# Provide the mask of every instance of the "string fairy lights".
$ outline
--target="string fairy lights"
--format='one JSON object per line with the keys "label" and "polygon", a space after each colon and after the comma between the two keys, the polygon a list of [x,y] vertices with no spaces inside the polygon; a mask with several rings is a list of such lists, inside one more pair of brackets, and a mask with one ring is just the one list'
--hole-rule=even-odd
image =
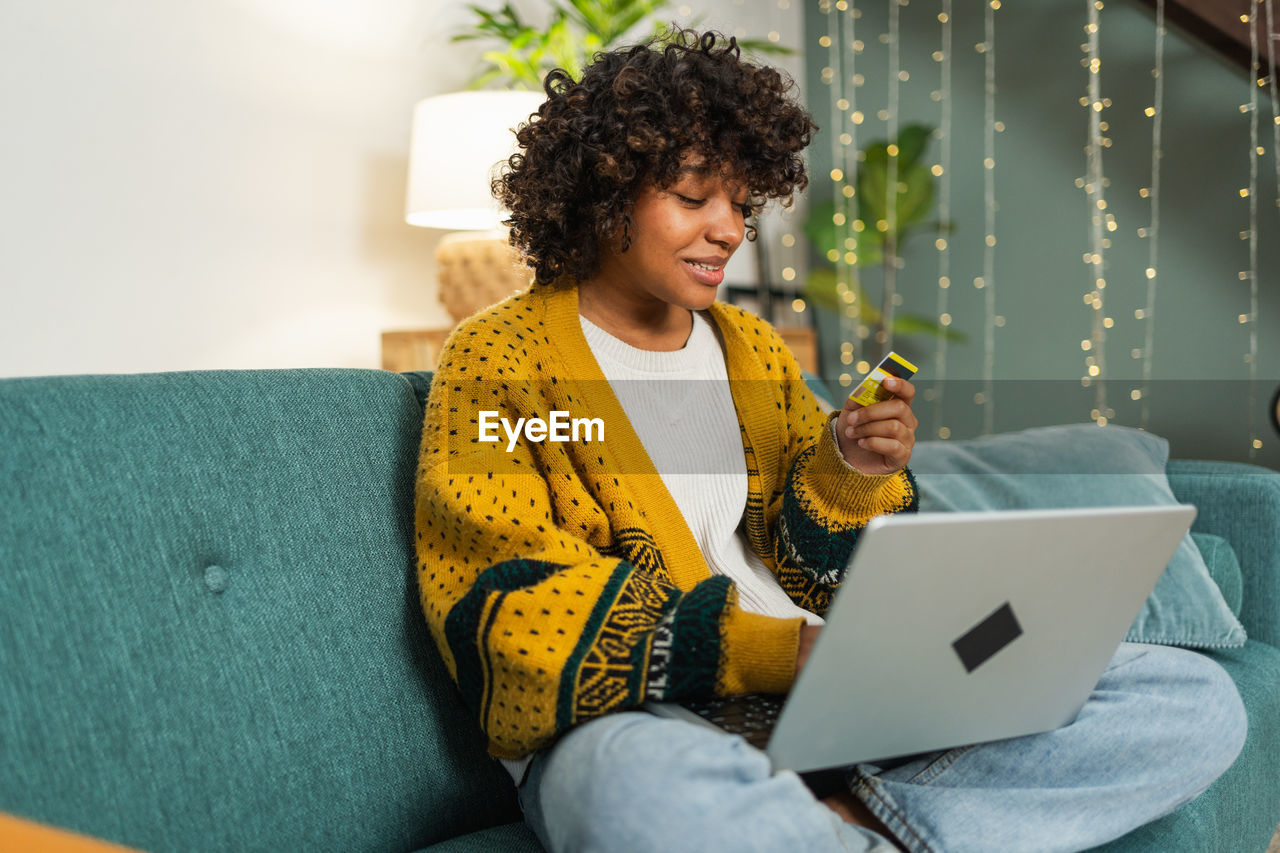
{"label": "string fairy lights", "polygon": [[[802,281],[798,276],[797,270],[803,270],[807,265],[799,257],[801,249],[797,247],[796,237],[791,229],[790,220],[795,209],[793,205],[784,204],[777,210],[776,215],[780,233],[777,241],[778,259],[774,264],[782,283],[783,296],[794,315],[802,315],[809,309],[801,291]],[[784,33],[791,29],[792,12],[792,0],[776,0],[771,9],[767,40],[776,45],[784,41]],[[801,317],[788,318],[793,322],[804,324],[805,318]],[[766,261],[773,252],[767,252],[763,256]],[[769,248],[773,249],[772,241],[768,241]],[[741,5],[740,0],[735,0],[735,5]],[[788,68],[788,73],[794,73],[793,69]],[[762,255],[757,255],[758,263]],[[771,274],[766,280],[772,280]]]}
{"label": "string fairy lights", "polygon": [[[864,47],[855,35],[853,22],[861,15],[853,0],[818,0],[817,9],[828,17],[817,43],[825,52],[820,82],[829,88],[832,214],[836,246],[827,246],[827,259],[834,265],[836,294],[843,309],[841,323],[855,322],[842,328],[840,384],[849,386],[855,376],[871,369],[864,357],[867,339],[874,332],[877,351],[895,347],[896,315],[904,301],[900,289],[904,264],[899,220],[904,196],[901,143],[904,86],[912,77],[904,65],[902,37],[909,0],[885,0],[883,23],[876,39],[885,52],[874,63],[885,69],[885,87],[881,104],[858,109],[858,88],[865,82],[854,66]],[[936,210],[943,226],[933,242],[938,253],[937,325],[934,380],[923,397],[934,405],[936,437],[949,438],[952,430],[942,423],[941,397],[947,373],[947,332],[952,323],[951,302],[952,264],[949,226],[953,202],[953,76],[954,0],[939,0],[934,14],[941,27],[941,47],[932,53],[941,70],[941,85],[929,95],[941,108],[941,120],[933,135],[941,141],[939,158],[927,169],[933,178],[942,178]],[[993,432],[995,416],[995,334],[1005,319],[995,314],[995,251],[996,247],[995,134],[1005,129],[995,118],[995,16],[1003,0],[984,0],[984,40],[975,46],[984,59],[985,134],[982,161],[985,215],[983,267],[973,282],[985,299],[986,336],[983,349],[982,386],[972,401],[983,409],[983,431]],[[860,218],[856,192],[859,164],[864,154],[857,149],[857,130],[870,115],[883,124],[887,139],[884,181],[885,197],[875,217]],[[857,303],[867,297],[858,280],[858,245],[870,245],[866,233],[877,237],[872,249],[882,248],[878,320],[873,331],[868,321],[876,312]]]}
{"label": "string fairy lights", "polygon": [[[1267,38],[1268,80],[1272,122],[1272,159],[1275,172],[1275,204],[1280,209],[1280,96],[1277,92],[1277,65],[1275,43],[1280,37],[1276,32],[1272,6],[1274,0],[1258,0],[1264,4]],[[1256,424],[1255,401],[1256,362],[1258,318],[1257,285],[1255,276],[1251,288],[1251,305],[1252,319],[1250,359],[1250,419],[1251,425],[1250,458],[1255,458],[1262,442],[1253,428]],[[1251,17],[1252,44],[1256,45],[1257,32]],[[1259,149],[1254,139],[1254,153],[1260,153]],[[1256,126],[1256,112],[1250,124]],[[1256,88],[1251,86],[1251,91],[1256,98]],[[1257,77],[1256,62],[1253,76]],[[1258,85],[1262,85],[1262,80],[1258,79]]]}
{"label": "string fairy lights", "polygon": [[[858,259],[858,239],[859,219],[857,215],[858,201],[856,197],[858,155],[857,130],[863,119],[862,114],[857,107],[857,90],[863,79],[856,69],[856,58],[862,49],[862,43],[856,39],[855,24],[861,13],[851,4],[841,19],[841,50],[850,50],[847,80],[850,85],[850,96],[844,104],[837,103],[837,108],[846,108],[850,122],[847,136],[842,135],[840,142],[847,152],[853,152],[841,192],[845,206],[843,210],[848,228],[843,244],[837,248],[844,262],[856,274]],[[860,373],[863,363],[861,349],[863,340],[870,331],[861,319],[863,291],[859,287],[841,296],[847,308],[847,314],[856,331],[849,355],[849,362],[857,361]]]}
{"label": "string fairy lights", "polygon": [[1145,193],[1150,201],[1150,225],[1145,229],[1139,229],[1138,234],[1148,240],[1148,265],[1146,269],[1147,287],[1145,308],[1135,311],[1135,318],[1145,322],[1144,346],[1136,354],[1142,359],[1142,386],[1131,391],[1131,399],[1141,401],[1141,426],[1145,429],[1149,423],[1150,389],[1154,352],[1155,312],[1157,292],[1159,226],[1160,222],[1160,179],[1163,154],[1162,144],[1164,61],[1165,17],[1165,0],[1157,0],[1155,58],[1153,71],[1154,83],[1153,105],[1146,108],[1145,114],[1152,119],[1151,182]]}
{"label": "string fairy lights", "polygon": [[1103,168],[1103,149],[1108,141],[1103,135],[1102,111],[1110,106],[1110,100],[1102,98],[1100,77],[1101,63],[1099,52],[1100,15],[1104,5],[1102,0],[1086,0],[1088,17],[1085,29],[1087,40],[1083,46],[1086,56],[1082,63],[1088,70],[1087,96],[1080,101],[1088,111],[1088,141],[1086,147],[1087,174],[1083,181],[1090,217],[1090,252],[1085,255],[1085,263],[1091,267],[1093,287],[1083,298],[1092,311],[1090,338],[1083,339],[1080,346],[1085,353],[1086,375],[1081,378],[1082,387],[1095,387],[1094,402],[1091,418],[1100,425],[1105,425],[1115,412],[1107,408],[1105,345],[1106,331],[1113,323],[1105,315],[1105,250],[1109,242],[1104,236],[1104,228],[1115,231],[1115,216],[1106,213],[1107,203],[1105,196],[1106,181]]}
{"label": "string fairy lights", "polygon": [[[859,321],[861,311],[856,284],[857,243],[856,220],[857,148],[856,133],[860,117],[856,104],[856,86],[850,85],[846,96],[843,84],[856,82],[856,50],[854,36],[854,14],[846,0],[824,0],[819,7],[827,16],[827,34],[820,39],[820,44],[828,49],[828,65],[822,71],[822,81],[829,86],[832,165],[830,176],[833,186],[833,223],[836,242],[828,251],[828,260],[835,265],[837,298],[842,308],[839,315],[841,326],[841,363],[847,365],[860,358],[861,342],[865,330]],[[841,386],[852,385],[852,375],[846,370],[840,377]]]}
{"label": "string fairy lights", "polygon": [[1276,205],[1280,209],[1280,95],[1277,91],[1277,63],[1275,45],[1280,36],[1276,31],[1273,13],[1273,0],[1264,0],[1267,37],[1268,75],[1272,122],[1272,159],[1275,171]]}
{"label": "string fairy lights", "polygon": [[[867,12],[862,29],[869,44],[865,54],[854,36],[855,0],[816,0],[816,6],[829,16],[818,34],[827,60],[822,77],[830,89],[830,144],[836,244],[824,247],[836,270],[836,288],[844,322],[852,325],[839,346],[846,385],[869,365],[862,359],[870,344],[892,348],[904,334],[902,296],[916,297],[907,285],[926,284],[909,279],[912,268],[904,271],[903,257],[909,265],[916,255],[904,253],[896,219],[906,211],[900,185],[906,161],[897,155],[898,137],[920,105],[905,70],[914,55],[913,32],[922,35],[935,45],[924,49],[924,56],[931,52],[939,74],[936,91],[926,93],[935,101],[934,135],[940,147],[927,168],[934,175],[934,214],[942,226],[933,236],[937,263],[932,360],[933,376],[921,398],[934,406],[931,438],[947,439],[956,425],[942,403],[949,384],[950,358],[981,355],[981,382],[971,400],[982,412],[981,429],[988,434],[996,428],[996,355],[1005,319],[997,314],[1001,295],[996,292],[998,269],[997,212],[997,146],[1003,126],[997,119],[996,30],[1003,0],[983,0],[983,20],[961,18],[961,27],[983,27],[982,41],[972,38],[963,47],[973,46],[982,57],[982,72],[972,65],[973,77],[984,74],[983,112],[954,110],[953,73],[965,73],[966,50],[960,50],[961,67],[955,66],[954,38],[965,30],[956,30],[954,0],[931,0],[922,18],[909,0],[865,0],[855,5]],[[1112,143],[1111,103],[1102,76],[1101,24],[1112,20],[1103,0],[1085,0],[1082,54],[1085,92],[1076,91],[1087,117],[1084,172],[1075,182],[1085,195],[1087,237],[1080,242],[1088,282],[1081,287],[1089,325],[1077,336],[1084,364],[1079,375],[1091,421],[1101,425],[1116,422],[1120,398],[1125,397],[1126,417],[1130,411],[1145,429],[1160,414],[1160,382],[1156,382],[1157,328],[1157,313],[1166,314],[1170,271],[1161,267],[1162,251],[1168,255],[1168,174],[1163,170],[1168,36],[1167,0],[1153,0],[1155,23],[1153,61],[1146,66],[1153,78],[1148,101],[1137,106],[1150,121],[1150,182],[1141,176],[1119,192],[1126,197],[1136,189],[1148,208],[1136,233],[1147,245],[1117,243],[1117,198],[1105,167],[1117,168],[1107,155]],[[1250,174],[1247,188],[1242,181],[1232,186],[1248,204],[1249,227],[1239,233],[1248,243],[1249,261],[1240,261],[1240,284],[1249,283],[1248,306],[1241,304],[1231,312],[1249,336],[1244,360],[1249,367],[1250,451],[1261,449],[1260,424],[1255,419],[1261,401],[1254,393],[1260,373],[1259,261],[1266,263],[1268,244],[1260,242],[1259,189],[1265,218],[1271,199],[1265,146],[1271,146],[1276,178],[1276,206],[1280,207],[1280,123],[1280,75],[1277,70],[1274,3],[1280,0],[1250,0],[1248,24],[1266,14],[1266,25],[1250,28],[1253,74],[1248,104],[1241,109],[1250,119]],[[884,129],[890,148],[883,170],[861,175],[863,181],[884,176],[887,190],[883,203],[861,207],[864,215],[874,206],[881,209],[861,222],[856,188],[862,166],[855,136],[873,118]],[[981,145],[983,228],[975,238],[977,212],[961,191],[966,170],[953,177],[956,132],[963,146],[980,115],[984,119]],[[962,307],[984,316],[982,344],[956,350],[948,336]],[[965,227],[961,244],[954,243],[949,222],[959,211],[975,228]],[[865,262],[884,244],[883,271],[857,265],[860,240]],[[965,283],[972,279],[983,306],[964,304],[968,287],[954,291],[953,278]],[[885,88],[857,90],[863,82],[854,62],[872,79],[884,73]],[[862,311],[859,271],[876,300]],[[1131,330],[1134,338],[1119,351],[1120,335]],[[981,259],[976,258],[977,240],[983,238]],[[1124,303],[1123,316],[1108,316]],[[977,138],[970,138],[969,150],[979,147]],[[1265,112],[1269,96],[1271,122]],[[911,339],[919,351],[922,340]],[[883,292],[876,291],[883,276]],[[930,26],[926,36],[920,24]]]}
{"label": "string fairy lights", "polygon": [[[938,210],[940,223],[949,223],[951,212],[951,199],[952,67],[952,0],[943,0],[938,19],[941,25],[941,49],[933,56],[941,65],[938,99],[940,103],[940,125],[937,133],[940,143],[940,159],[932,170],[934,176],[940,178]],[[938,252],[938,273],[937,314],[939,326],[944,330],[953,322],[949,310],[950,268],[950,246],[949,235],[945,233],[934,242]],[[939,439],[950,438],[951,429],[942,423],[943,395],[946,383],[947,351],[947,339],[944,333],[936,337],[935,367],[936,389],[931,396],[934,407],[934,431]]]}
{"label": "string fairy lights", "polygon": [[988,434],[994,431],[995,400],[994,395],[995,329],[1004,322],[995,312],[995,215],[997,210],[994,181],[995,163],[995,134],[996,130],[995,107],[996,84],[995,79],[995,12],[1001,8],[1001,0],[988,0],[984,9],[984,41],[980,46],[984,59],[985,84],[984,89],[984,190],[985,234],[983,256],[983,277],[975,281],[976,287],[985,290],[985,322],[983,372],[983,390],[975,401],[983,406],[983,433]]}
{"label": "string fairy lights", "polygon": [[899,189],[898,137],[899,133],[899,85],[903,72],[900,59],[900,7],[907,0],[888,0],[888,88],[885,120],[888,142],[888,149],[884,220],[875,224],[886,235],[885,246],[886,253],[881,318],[882,331],[877,335],[877,342],[883,344],[886,351],[892,350],[895,307],[897,270],[900,262],[900,253],[897,208]]}
{"label": "string fairy lights", "polygon": [[[1258,215],[1257,203],[1259,146],[1258,109],[1259,59],[1259,49],[1255,19],[1256,5],[1250,4],[1254,12],[1241,16],[1241,21],[1249,26],[1250,38],[1250,64],[1249,103],[1241,108],[1247,110],[1250,119],[1249,186],[1239,192],[1247,199],[1249,214],[1248,245],[1249,268],[1246,275],[1249,285],[1249,313],[1239,315],[1239,321],[1249,326],[1249,352],[1244,356],[1248,369],[1248,414],[1250,438],[1249,455],[1252,460],[1262,445],[1256,425],[1257,416],[1255,392],[1257,377],[1258,329],[1257,245]],[[1240,277],[1245,278],[1246,274],[1242,272]]]}

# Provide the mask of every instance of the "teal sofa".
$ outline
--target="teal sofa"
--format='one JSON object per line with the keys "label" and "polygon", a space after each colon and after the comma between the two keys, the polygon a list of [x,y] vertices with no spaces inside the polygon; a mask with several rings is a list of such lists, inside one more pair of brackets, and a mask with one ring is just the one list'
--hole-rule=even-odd
{"label": "teal sofa", "polygon": [[[354,370],[299,370],[34,378],[0,382],[0,811],[146,850],[539,851],[521,820],[509,776],[489,760],[428,636],[419,611],[414,581],[412,490],[427,375]],[[1167,470],[1178,497],[1200,507],[1197,529],[1226,539],[1210,562],[1252,637],[1245,647],[1214,654],[1237,680],[1252,719],[1246,750],[1232,769],[1195,803],[1107,847],[1111,851],[1263,851],[1280,814],[1280,475],[1247,465],[1175,460]]]}

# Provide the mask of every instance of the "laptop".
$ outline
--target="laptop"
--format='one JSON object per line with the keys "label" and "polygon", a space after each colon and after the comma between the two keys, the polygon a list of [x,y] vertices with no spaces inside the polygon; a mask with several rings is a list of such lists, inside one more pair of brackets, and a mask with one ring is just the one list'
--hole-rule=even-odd
{"label": "laptop", "polygon": [[1196,515],[1194,506],[1176,506],[906,514],[876,517],[862,530],[841,588],[828,611],[825,626],[791,692],[785,696],[754,695],[685,703],[647,703],[647,710],[741,733],[768,754],[775,770],[812,771],[897,758],[964,745],[1047,731],[1071,722],[1085,702]]}

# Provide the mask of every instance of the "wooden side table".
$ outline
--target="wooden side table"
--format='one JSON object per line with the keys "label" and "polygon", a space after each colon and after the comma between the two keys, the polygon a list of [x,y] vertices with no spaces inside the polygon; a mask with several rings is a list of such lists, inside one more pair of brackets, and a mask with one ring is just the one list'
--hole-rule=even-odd
{"label": "wooden side table", "polygon": [[798,326],[777,326],[775,329],[795,356],[801,369],[815,375],[818,371],[817,331],[810,327]]}
{"label": "wooden side table", "polygon": [[392,331],[383,332],[381,336],[381,365],[384,370],[396,372],[431,370],[436,368],[442,348],[452,328],[435,329]]}

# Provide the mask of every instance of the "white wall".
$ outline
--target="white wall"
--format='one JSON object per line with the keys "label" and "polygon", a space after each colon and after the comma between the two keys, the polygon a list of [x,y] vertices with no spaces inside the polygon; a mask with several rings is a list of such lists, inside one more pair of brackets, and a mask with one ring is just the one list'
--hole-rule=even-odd
{"label": "white wall", "polygon": [[[471,16],[457,0],[116,0],[110,3],[5,1],[0,8],[0,169],[0,376],[72,373],[315,366],[377,367],[381,330],[449,324],[436,299],[433,254],[442,232],[406,226],[402,217],[411,108],[422,97],[463,88],[480,47],[475,43],[452,44],[448,38]],[[710,24],[759,36],[778,28],[785,43],[800,45],[799,0],[716,0],[689,10]]]}

